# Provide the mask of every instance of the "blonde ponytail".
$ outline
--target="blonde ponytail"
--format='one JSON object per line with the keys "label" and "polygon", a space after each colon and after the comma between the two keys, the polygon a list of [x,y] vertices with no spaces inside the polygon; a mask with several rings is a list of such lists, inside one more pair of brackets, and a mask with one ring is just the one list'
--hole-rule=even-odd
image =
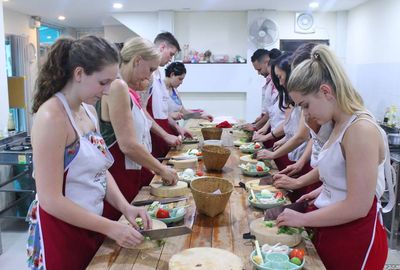
{"label": "blonde ponytail", "polygon": [[311,59],[306,60],[297,66],[292,72],[288,82],[288,92],[296,91],[305,95],[317,92],[322,84],[329,84],[334,89],[339,107],[345,112],[349,114],[354,114],[355,112],[365,110],[362,99],[358,92],[353,87],[342,66],[336,57],[326,45],[317,45],[311,52]]}

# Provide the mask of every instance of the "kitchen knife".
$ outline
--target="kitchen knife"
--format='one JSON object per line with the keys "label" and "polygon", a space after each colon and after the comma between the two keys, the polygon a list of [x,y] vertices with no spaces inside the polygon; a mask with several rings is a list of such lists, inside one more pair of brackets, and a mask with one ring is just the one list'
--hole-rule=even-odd
{"label": "kitchen knife", "polygon": [[193,118],[199,118],[201,117],[201,113],[199,112],[195,112],[191,113],[188,113],[183,115],[183,119],[186,120]]}
{"label": "kitchen knife", "polygon": [[140,206],[149,205],[153,203],[155,201],[159,201],[161,205],[162,204],[164,204],[181,201],[188,199],[184,196],[180,196],[178,197],[169,198],[163,199],[157,199],[157,198],[145,200],[140,201],[136,201],[132,202],[132,205],[136,206]]}
{"label": "kitchen knife", "polygon": [[158,240],[170,237],[172,237],[186,234],[190,234],[193,230],[188,227],[184,226],[180,226],[176,227],[173,227],[161,229],[149,230],[143,230],[139,232],[143,235],[143,236],[148,237],[152,240]]}
{"label": "kitchen knife", "polygon": [[271,174],[268,174],[267,176],[260,178],[259,182],[259,186],[272,185],[273,183],[274,182]]}
{"label": "kitchen knife", "polygon": [[298,212],[303,213],[305,212],[308,206],[308,202],[306,199],[305,201],[293,203],[288,205],[283,205],[272,208],[266,210],[264,214],[264,219],[265,221],[272,220],[276,220],[276,219],[286,208],[291,209]]}
{"label": "kitchen knife", "polygon": [[183,160],[187,160],[196,158],[198,156],[186,155],[179,155],[181,156],[165,157],[161,157],[156,159],[160,161],[169,160],[177,160],[175,161]]}

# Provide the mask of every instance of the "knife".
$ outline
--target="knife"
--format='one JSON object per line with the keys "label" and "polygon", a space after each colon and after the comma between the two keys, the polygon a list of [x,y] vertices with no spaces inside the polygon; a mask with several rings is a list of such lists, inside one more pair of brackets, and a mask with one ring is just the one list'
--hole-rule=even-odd
{"label": "knife", "polygon": [[161,229],[147,230],[143,230],[139,232],[143,235],[143,236],[148,237],[152,240],[158,240],[170,237],[172,237],[186,234],[190,234],[193,230],[188,227],[184,226],[179,226],[177,227],[173,227]]}
{"label": "knife", "polygon": [[137,206],[142,206],[151,204],[155,201],[159,201],[161,205],[162,204],[166,204],[168,203],[182,201],[188,199],[184,196],[178,196],[180,197],[175,197],[163,199],[157,199],[157,198],[145,200],[140,201],[136,201],[132,202],[132,205]]}
{"label": "knife", "polygon": [[298,212],[303,213],[305,212],[308,206],[308,202],[306,199],[305,201],[293,203],[288,205],[283,205],[272,208],[266,210],[264,214],[264,219],[265,221],[272,220],[276,220],[276,219],[286,208],[291,209]]}
{"label": "knife", "polygon": [[199,118],[201,117],[201,113],[199,112],[194,112],[192,113],[188,113],[183,115],[183,119],[186,120],[190,119],[191,118]]}
{"label": "knife", "polygon": [[267,174],[267,176],[260,178],[259,182],[259,186],[270,185],[272,185],[274,181],[271,174]]}

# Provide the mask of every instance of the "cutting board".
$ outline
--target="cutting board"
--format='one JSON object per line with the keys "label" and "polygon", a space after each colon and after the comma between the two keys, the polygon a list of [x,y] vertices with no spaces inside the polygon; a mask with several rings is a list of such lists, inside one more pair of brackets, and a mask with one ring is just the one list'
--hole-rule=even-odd
{"label": "cutting board", "polygon": [[185,195],[190,191],[187,183],[182,181],[178,181],[176,185],[172,186],[166,186],[164,185],[160,182],[151,183],[150,185],[151,189],[150,193],[154,196],[159,197],[165,197],[165,198],[181,196]]}
{"label": "cutting board", "polygon": [[[159,247],[158,241],[156,240],[144,240],[142,243],[130,249],[141,250],[143,250],[157,248]],[[152,219],[153,229],[160,229],[167,228],[167,225],[163,222],[158,220]],[[123,215],[119,221],[119,222],[130,225],[130,223]]]}
{"label": "cutting board", "polygon": [[250,233],[255,236],[258,241],[259,241],[260,245],[268,244],[270,245],[274,245],[278,243],[292,247],[297,246],[301,242],[302,238],[301,234],[295,234],[291,235],[285,234],[278,234],[278,227],[274,226],[271,228],[264,225],[264,217],[251,221],[250,226]]}
{"label": "cutting board", "polygon": [[226,250],[214,248],[206,247],[195,248],[187,249],[179,253],[172,256],[169,262],[169,270],[234,270],[240,270],[244,269],[243,262],[239,257],[232,253]]}
{"label": "cutting board", "polygon": [[283,191],[281,190],[280,190],[271,185],[264,185],[260,186],[259,183],[260,180],[258,179],[254,179],[256,180],[251,180],[246,182],[245,185],[247,190],[250,191],[250,189],[253,189],[255,191],[260,191],[264,189],[266,189],[272,192]]}

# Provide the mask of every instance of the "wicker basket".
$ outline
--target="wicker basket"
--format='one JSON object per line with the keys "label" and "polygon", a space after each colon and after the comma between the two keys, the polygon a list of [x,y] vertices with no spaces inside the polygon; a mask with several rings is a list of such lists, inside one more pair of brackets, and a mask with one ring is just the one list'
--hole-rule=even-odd
{"label": "wicker basket", "polygon": [[213,170],[217,171],[221,171],[224,166],[226,163],[230,155],[230,150],[225,148],[221,146],[211,145],[204,145],[202,149],[203,157],[203,161],[207,170],[211,171]]}
{"label": "wicker basket", "polygon": [[[234,187],[232,183],[226,179],[213,177],[204,177],[193,180],[191,183],[191,188],[196,207],[199,213],[205,214],[210,217],[213,217],[223,212],[229,199]],[[221,192],[221,194],[211,194],[219,189]]]}
{"label": "wicker basket", "polygon": [[204,140],[219,140],[221,139],[222,131],[223,131],[222,128],[211,127],[209,128],[202,128],[201,130],[203,137]]}

